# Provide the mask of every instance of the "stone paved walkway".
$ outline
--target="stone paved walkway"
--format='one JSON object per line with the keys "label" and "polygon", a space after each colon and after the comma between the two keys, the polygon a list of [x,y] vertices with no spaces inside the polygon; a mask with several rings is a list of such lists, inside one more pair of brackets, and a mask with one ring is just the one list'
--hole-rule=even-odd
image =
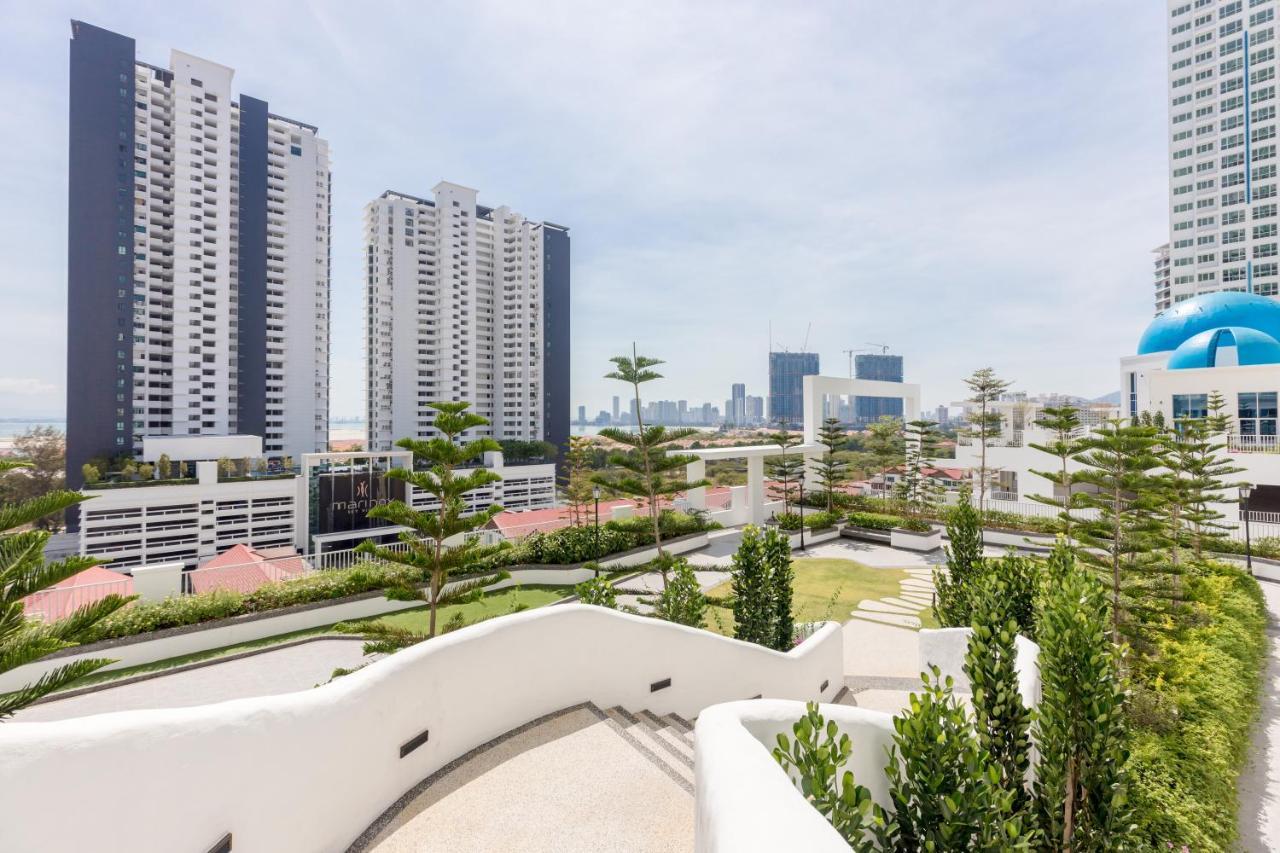
{"label": "stone paved walkway", "polygon": [[354,668],[375,659],[363,656],[361,640],[354,639],[323,639],[190,669],[33,706],[17,713],[13,719],[17,722],[41,722],[136,709],[186,707],[248,697],[275,695],[307,689],[328,681],[335,667]]}

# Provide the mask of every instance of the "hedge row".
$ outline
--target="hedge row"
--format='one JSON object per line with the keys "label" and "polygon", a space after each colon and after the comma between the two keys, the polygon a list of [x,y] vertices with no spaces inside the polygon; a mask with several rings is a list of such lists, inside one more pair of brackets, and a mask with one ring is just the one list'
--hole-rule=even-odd
{"label": "hedge row", "polygon": [[151,602],[136,602],[107,617],[95,625],[87,642],[118,638],[298,605],[342,598],[391,586],[415,582],[422,575],[419,570],[396,565],[371,562],[350,569],[314,572],[295,579],[268,583],[249,593],[223,589]]}
{"label": "hedge row", "polygon": [[1132,782],[1130,797],[1139,827],[1135,841],[1142,850],[1173,849],[1210,850],[1229,849],[1237,828],[1237,779],[1249,746],[1251,726],[1258,709],[1258,694],[1266,652],[1266,608],[1257,581],[1232,566],[1209,566],[1209,574],[1193,576],[1188,592],[1197,611],[1194,625],[1162,646],[1160,674],[1135,687],[1130,703],[1131,734],[1130,763]]}

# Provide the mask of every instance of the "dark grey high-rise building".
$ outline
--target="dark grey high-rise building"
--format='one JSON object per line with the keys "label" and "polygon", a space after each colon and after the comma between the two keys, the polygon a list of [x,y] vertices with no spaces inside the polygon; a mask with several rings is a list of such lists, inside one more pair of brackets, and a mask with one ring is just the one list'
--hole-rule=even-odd
{"label": "dark grey high-rise building", "polygon": [[[903,357],[895,355],[869,354],[860,354],[855,356],[855,375],[857,379],[899,382],[903,382]],[[858,396],[856,400],[854,422],[861,424],[871,423],[886,415],[898,418],[903,418],[902,399]]]}
{"label": "dark grey high-rise building", "polygon": [[82,465],[94,457],[138,454],[144,436],[255,434],[270,457],[293,456],[325,449],[328,441],[330,176],[328,146],[314,126],[269,113],[267,101],[235,92],[232,68],[174,49],[165,68],[137,60],[134,39],[72,20],[69,85],[67,431],[67,482],[80,485]]}
{"label": "dark grey high-rise building", "polygon": [[815,353],[770,352],[769,357],[769,419],[773,424],[796,425],[803,423],[803,376],[819,374],[819,356]]}

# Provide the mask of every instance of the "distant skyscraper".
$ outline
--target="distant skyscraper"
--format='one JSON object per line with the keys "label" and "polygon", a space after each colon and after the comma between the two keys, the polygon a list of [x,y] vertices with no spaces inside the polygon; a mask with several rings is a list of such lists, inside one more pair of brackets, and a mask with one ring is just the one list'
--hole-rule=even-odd
{"label": "distant skyscraper", "polygon": [[[903,382],[903,360],[901,356],[876,354],[857,354],[855,358],[855,375],[856,379],[898,382]],[[857,396],[855,407],[855,422],[862,424],[871,423],[886,415],[898,418],[903,418],[902,399]]]}
{"label": "distant skyscraper", "polygon": [[819,356],[815,353],[770,352],[769,357],[769,418],[772,423],[797,424],[803,422],[803,376],[819,374]]}
{"label": "distant skyscraper", "polygon": [[250,434],[262,437],[266,455],[278,457],[328,449],[330,176],[328,146],[314,126],[270,113],[266,101],[234,92],[232,68],[173,49],[166,68],[138,61],[134,39],[74,20],[70,47],[67,404],[67,480],[73,488],[82,482],[81,466],[92,457],[140,453],[144,435]]}
{"label": "distant skyscraper", "polygon": [[746,399],[746,411],[747,423],[754,425],[763,422],[764,418],[764,398],[760,396],[748,396]]}
{"label": "distant skyscraper", "polygon": [[615,425],[620,422],[620,397],[615,395],[612,399],[612,421]]}
{"label": "distant skyscraper", "polygon": [[1238,290],[1276,297],[1280,280],[1277,200],[1276,79],[1279,62],[1274,47],[1275,5],[1259,1],[1169,0],[1167,13],[1170,170],[1170,250],[1172,277],[1168,288],[1156,290],[1155,306],[1158,311],[1195,295],[1221,290]]}
{"label": "distant skyscraper", "polygon": [[586,423],[586,410],[585,405],[580,405],[578,408],[578,423],[581,425]]}
{"label": "distant skyscraper", "polygon": [[388,450],[400,437],[427,438],[434,436],[432,411],[425,404],[439,400],[465,400],[490,423],[474,432],[497,439],[543,440],[563,448],[569,436],[569,288],[570,237],[564,226],[531,220],[505,206],[491,208],[477,203],[478,191],[442,180],[429,200],[388,190],[365,207],[367,412],[370,450]]}
{"label": "distant skyscraper", "polygon": [[943,405],[939,405],[936,410],[935,419],[939,426],[947,426],[949,419],[949,410],[947,406]]}
{"label": "distant skyscraper", "polygon": [[746,400],[745,383],[734,383],[731,389],[731,408],[726,408],[726,416],[735,425],[744,425],[746,421]]}
{"label": "distant skyscraper", "polygon": [[1153,270],[1156,299],[1156,311],[1158,312],[1170,307],[1172,303],[1171,286],[1170,245],[1166,243],[1152,251],[1154,255]]}

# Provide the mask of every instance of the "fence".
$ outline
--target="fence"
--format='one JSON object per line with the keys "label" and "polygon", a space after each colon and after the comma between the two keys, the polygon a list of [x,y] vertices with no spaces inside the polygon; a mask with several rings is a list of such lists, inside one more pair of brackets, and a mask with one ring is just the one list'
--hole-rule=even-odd
{"label": "fence", "polygon": [[122,577],[117,581],[110,581],[66,587],[55,587],[37,592],[23,599],[24,610],[27,616],[40,619],[47,622],[64,618],[79,609],[94,603],[112,594],[128,596],[133,594],[133,583],[130,577]]}

